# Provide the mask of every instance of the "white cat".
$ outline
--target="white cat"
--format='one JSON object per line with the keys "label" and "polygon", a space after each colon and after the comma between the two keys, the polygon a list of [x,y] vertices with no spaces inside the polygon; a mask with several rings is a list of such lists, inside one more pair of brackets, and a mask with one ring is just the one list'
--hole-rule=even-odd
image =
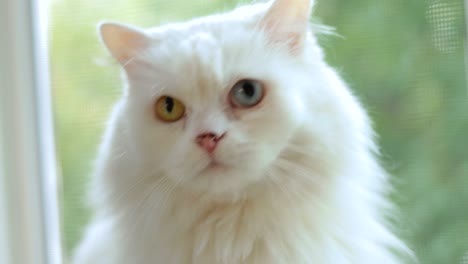
{"label": "white cat", "polygon": [[367,115],[341,79],[326,63],[308,20],[313,3],[308,0],[278,0],[241,7],[231,12],[145,30],[107,22],[99,27],[104,44],[123,67],[126,79],[124,95],[114,109],[98,158],[92,195],[96,216],[74,258],[75,264],[175,264],[252,263],[377,264],[400,263],[394,252],[405,251],[405,247],[386,227],[385,215],[391,207],[384,196],[388,187],[385,175],[375,156],[377,149],[373,142],[373,133]]}

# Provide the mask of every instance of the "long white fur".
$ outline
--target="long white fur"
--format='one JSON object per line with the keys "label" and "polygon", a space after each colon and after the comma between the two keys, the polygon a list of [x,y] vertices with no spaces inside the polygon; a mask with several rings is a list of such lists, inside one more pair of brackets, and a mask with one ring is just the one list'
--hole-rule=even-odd
{"label": "long white fur", "polygon": [[[273,43],[270,32],[258,28],[271,3],[244,6],[232,12],[146,30],[150,43],[128,62],[123,62],[126,84],[124,95],[115,107],[99,152],[91,197],[96,215],[75,255],[74,264],[145,264],[282,263],[346,264],[351,263],[391,264],[400,262],[393,252],[405,250],[405,246],[392,233],[386,225],[386,213],[392,209],[385,196],[388,188],[387,177],[378,162],[369,119],[357,100],[333,69],[326,64],[312,31],[307,34],[303,48],[299,52],[289,49],[290,43]],[[267,87],[266,97],[259,106],[252,109],[232,110],[227,101],[229,90],[236,81],[243,78],[261,80]],[[161,95],[171,95],[185,103],[188,113],[183,120],[173,123],[161,123],[153,114],[154,101]],[[195,136],[206,130],[227,133],[216,150],[216,157],[226,165],[225,169],[213,170],[205,169],[211,159],[194,142]]]}

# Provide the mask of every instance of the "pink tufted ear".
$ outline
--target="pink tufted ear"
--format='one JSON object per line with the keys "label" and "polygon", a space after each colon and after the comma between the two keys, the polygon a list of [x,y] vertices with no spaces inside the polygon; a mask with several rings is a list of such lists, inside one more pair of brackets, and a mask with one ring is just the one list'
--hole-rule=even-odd
{"label": "pink tufted ear", "polygon": [[291,50],[296,50],[301,49],[307,33],[308,23],[313,3],[313,0],[275,0],[261,21],[261,27],[267,32],[272,42],[282,42],[288,44]]}
{"label": "pink tufted ear", "polygon": [[120,64],[124,65],[128,62],[135,56],[144,49],[149,46],[151,42],[151,38],[142,31],[142,30],[121,24],[115,23],[104,22],[99,25],[98,28],[101,38],[103,42],[112,55],[114,57],[118,60]]}

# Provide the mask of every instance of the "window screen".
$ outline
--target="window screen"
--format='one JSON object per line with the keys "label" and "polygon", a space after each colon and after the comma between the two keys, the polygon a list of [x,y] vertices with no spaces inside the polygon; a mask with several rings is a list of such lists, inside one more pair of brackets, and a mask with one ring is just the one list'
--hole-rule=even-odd
{"label": "window screen", "polygon": [[[423,264],[468,263],[468,92],[466,83],[465,34],[465,15],[463,1],[456,0],[317,0],[314,21],[335,27],[337,36],[322,36],[321,41],[326,51],[328,62],[338,69],[363,102],[374,121],[374,125],[379,135],[383,162],[393,176],[392,181],[396,190],[393,198],[402,210],[399,231]],[[171,0],[93,1],[53,0],[51,6],[51,51],[55,117],[63,182],[63,196],[62,207],[64,227],[63,234],[66,254],[70,254],[77,243],[90,216],[86,208],[85,194],[97,147],[112,105],[120,94],[119,67],[109,57],[98,41],[95,25],[102,20],[113,20],[148,27],[167,22],[186,19],[219,11],[228,10],[240,2],[232,0]]]}
{"label": "window screen", "polygon": [[394,198],[401,207],[403,220],[400,229],[422,264],[459,263],[468,256],[468,92],[466,84],[465,53],[465,15],[463,1],[455,0],[442,1],[398,0],[371,1],[363,0],[344,1],[332,0],[319,3],[317,13],[326,24],[334,25],[342,38],[328,38],[325,43],[330,63],[338,68],[365,104],[374,121],[379,137],[384,164],[392,174],[396,192]]}

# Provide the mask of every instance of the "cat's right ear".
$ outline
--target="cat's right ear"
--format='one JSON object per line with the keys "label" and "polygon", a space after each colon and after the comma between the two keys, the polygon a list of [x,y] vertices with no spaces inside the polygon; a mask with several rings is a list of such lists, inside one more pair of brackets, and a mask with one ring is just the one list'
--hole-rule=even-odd
{"label": "cat's right ear", "polygon": [[314,0],[273,0],[266,14],[263,18],[260,24],[268,35],[271,41],[275,42],[288,44],[291,51],[297,51],[302,49],[307,35],[308,23],[311,12],[313,6]]}
{"label": "cat's right ear", "polygon": [[147,48],[151,43],[151,38],[143,31],[126,25],[110,22],[101,22],[98,26],[98,32],[104,44],[112,55],[120,64],[124,66],[128,63],[143,50]]}

